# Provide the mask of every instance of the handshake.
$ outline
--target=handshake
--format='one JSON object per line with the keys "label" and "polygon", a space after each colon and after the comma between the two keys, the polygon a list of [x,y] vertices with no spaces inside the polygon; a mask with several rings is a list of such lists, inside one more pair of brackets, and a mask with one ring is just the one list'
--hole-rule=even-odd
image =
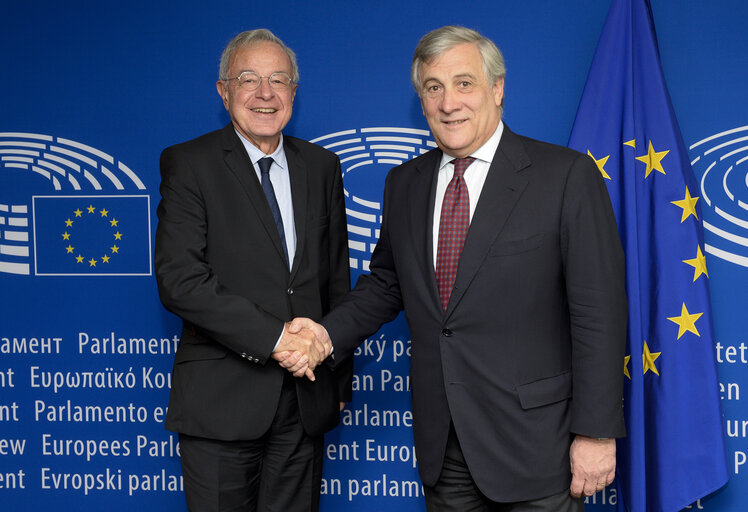
{"label": "handshake", "polygon": [[324,327],[308,318],[299,317],[285,324],[285,328],[280,341],[271,356],[279,362],[280,366],[292,373],[296,377],[306,377],[311,381],[315,380],[313,370],[332,353],[332,343]]}

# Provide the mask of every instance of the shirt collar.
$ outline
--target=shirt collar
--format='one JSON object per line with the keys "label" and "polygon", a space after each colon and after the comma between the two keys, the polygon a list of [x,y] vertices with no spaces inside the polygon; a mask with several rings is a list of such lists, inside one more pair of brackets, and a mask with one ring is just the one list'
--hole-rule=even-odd
{"label": "shirt collar", "polygon": [[287,169],[287,162],[284,147],[284,142],[283,135],[281,132],[278,146],[274,152],[270,155],[267,155],[250,142],[237,131],[235,130],[244,146],[253,165],[256,165],[259,160],[265,157],[269,157],[273,158],[274,163],[278,165],[283,169]]}
{"label": "shirt collar", "polygon": [[[504,125],[501,119],[495,131],[489,139],[479,148],[470,155],[475,158],[491,164],[493,158],[500,142],[503,131]],[[455,158],[443,152],[441,162],[439,168],[441,170]]]}

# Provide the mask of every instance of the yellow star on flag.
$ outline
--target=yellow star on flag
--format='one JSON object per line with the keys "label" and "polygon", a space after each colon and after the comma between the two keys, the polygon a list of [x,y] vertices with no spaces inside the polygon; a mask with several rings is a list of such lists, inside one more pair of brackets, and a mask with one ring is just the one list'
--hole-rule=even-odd
{"label": "yellow star on flag", "polygon": [[595,158],[592,153],[588,149],[588,154],[595,162],[602,176],[606,179],[611,179],[607,172],[605,171],[604,166],[609,158],[609,155],[598,159]]}
{"label": "yellow star on flag", "polygon": [[84,257],[82,255],[78,255],[76,258],[77,263],[82,263],[84,261]]}
{"label": "yellow star on flag", "polygon": [[704,314],[700,313],[689,314],[684,302],[682,308],[681,315],[677,317],[668,317],[669,320],[677,324],[679,328],[677,339],[680,339],[685,332],[690,332],[700,337],[699,333],[695,326],[695,322]]}
{"label": "yellow star on flag", "polygon": [[699,198],[700,197],[691,197],[690,192],[686,186],[684,199],[675,201],[671,201],[671,203],[683,209],[681,221],[682,224],[691,214],[698,220],[697,212],[696,214],[695,206]]}
{"label": "yellow star on flag", "polygon": [[652,353],[649,348],[645,340],[642,356],[643,368],[643,374],[647,374],[647,371],[651,371],[659,376],[660,375],[656,367],[655,362],[661,354],[661,352]]}
{"label": "yellow star on flag", "polygon": [[115,245],[110,248],[113,254],[114,253],[118,253],[119,249],[120,248],[116,245]]}
{"label": "yellow star on flag", "polygon": [[70,236],[70,234],[66,232],[65,231],[62,235],[63,239],[65,240],[69,240]]}
{"label": "yellow star on flag", "polygon": [[73,225],[73,221],[69,218],[65,221],[66,227],[71,227]]}
{"label": "yellow star on flag", "polygon": [[89,260],[89,265],[92,267],[96,267],[97,260],[92,258],[93,259]]}
{"label": "yellow star on flag", "polygon": [[75,248],[70,245],[69,244],[67,248],[66,249],[68,254],[73,253],[74,249]]}
{"label": "yellow star on flag", "polygon": [[103,217],[107,217],[108,213],[109,213],[108,210],[104,209],[102,209],[101,212],[101,216]]}
{"label": "yellow star on flag", "polygon": [[669,152],[668,150],[657,152],[654,149],[651,141],[650,140],[648,151],[646,155],[638,157],[635,159],[646,163],[645,179],[649,176],[652,171],[656,170],[662,174],[666,174],[662,166],[661,161]]}
{"label": "yellow star on flag", "polygon": [[115,239],[117,240],[121,240],[122,236],[122,234],[118,232],[117,231],[114,235]]}
{"label": "yellow star on flag", "polygon": [[623,371],[625,376],[631,379],[631,376],[628,367],[628,365],[631,359],[631,355],[628,355],[624,357],[624,369]]}
{"label": "yellow star on flag", "polygon": [[113,219],[109,221],[112,227],[117,227],[118,221],[117,219]]}
{"label": "yellow star on flag", "polygon": [[80,209],[76,209],[74,212],[75,216],[77,217],[81,217],[82,215],[82,211]]}
{"label": "yellow star on flag", "polygon": [[695,282],[703,273],[708,278],[708,274],[706,266],[706,261],[704,256],[699,246],[697,246],[697,254],[694,259],[686,260],[681,260],[685,263],[695,268],[693,281]]}
{"label": "yellow star on flag", "polygon": [[631,147],[634,148],[636,147],[636,144],[635,139],[633,139],[631,140],[623,143],[623,144]]}
{"label": "yellow star on flag", "polygon": [[89,205],[87,208],[88,213],[90,214],[95,212],[95,207],[93,205]]}
{"label": "yellow star on flag", "polygon": [[109,262],[110,258],[108,255],[104,255],[102,258],[102,262],[107,263]]}

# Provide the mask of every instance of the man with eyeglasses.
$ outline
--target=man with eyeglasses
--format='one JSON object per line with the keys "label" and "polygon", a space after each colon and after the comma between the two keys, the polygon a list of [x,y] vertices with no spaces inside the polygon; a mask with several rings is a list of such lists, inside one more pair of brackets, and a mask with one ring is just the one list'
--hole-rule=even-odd
{"label": "man with eyeglasses", "polygon": [[[268,30],[260,29],[240,33],[226,47],[221,57],[217,89],[232,121],[226,127],[164,150],[161,156],[161,201],[158,208],[159,222],[156,237],[156,270],[159,292],[165,307],[183,319],[182,339],[175,359],[166,428],[179,433],[186,500],[191,511],[254,510],[318,511],[320,493],[323,433],[337,425],[342,402],[350,399],[352,367],[350,360],[334,373],[324,361],[332,349],[314,338],[310,331],[290,334],[285,323],[297,315],[320,319],[349,289],[346,221],[340,163],[336,155],[320,147],[281,133],[291,117],[299,76],[294,52]],[[302,354],[307,366],[304,378],[296,378],[275,363],[290,351]]]}

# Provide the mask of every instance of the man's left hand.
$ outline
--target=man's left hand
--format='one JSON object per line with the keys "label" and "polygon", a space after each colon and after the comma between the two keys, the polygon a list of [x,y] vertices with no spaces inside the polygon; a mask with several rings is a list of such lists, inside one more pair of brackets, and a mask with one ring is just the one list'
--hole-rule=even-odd
{"label": "man's left hand", "polygon": [[583,496],[590,496],[601,490],[611,483],[615,477],[616,459],[616,439],[598,439],[577,435],[571,445],[570,454],[572,480],[570,488],[571,495],[576,498]]}

